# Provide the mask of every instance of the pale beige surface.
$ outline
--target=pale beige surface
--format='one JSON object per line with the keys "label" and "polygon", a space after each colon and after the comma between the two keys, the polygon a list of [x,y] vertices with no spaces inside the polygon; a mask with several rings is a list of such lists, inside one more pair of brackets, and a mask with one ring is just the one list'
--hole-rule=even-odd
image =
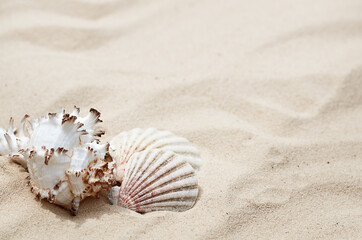
{"label": "pale beige surface", "polygon": [[73,217],[66,211],[49,203],[36,201],[26,185],[26,172],[19,166],[0,156],[0,239],[7,239],[224,239],[357,239],[361,236],[362,200],[362,2],[342,0],[276,1],[165,0],[147,1],[46,0],[30,1],[2,0],[0,6],[0,125],[6,127],[10,115],[18,122],[26,112],[36,118],[48,112],[58,111],[61,106],[71,109],[73,105],[79,106],[84,114],[91,106],[101,111],[104,122],[101,127],[106,131],[105,142],[120,131],[138,127],[155,127],[169,130],[188,138],[200,148],[204,164],[199,175],[201,194],[195,208],[183,213],[162,212],[140,215],[109,204],[104,196],[99,199],[87,199],[81,204],[78,216]]}

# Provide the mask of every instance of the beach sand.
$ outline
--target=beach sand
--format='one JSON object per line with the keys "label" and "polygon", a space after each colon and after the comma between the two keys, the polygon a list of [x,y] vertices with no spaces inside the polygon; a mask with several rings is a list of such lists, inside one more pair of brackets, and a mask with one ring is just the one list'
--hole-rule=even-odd
{"label": "beach sand", "polygon": [[25,169],[4,157],[0,157],[0,239],[296,239],[360,239],[362,232],[362,6],[361,0],[349,1],[312,0],[298,1],[237,0],[231,1],[208,0],[192,1],[140,0],[108,1],[84,0],[30,1],[1,0],[0,7],[0,126],[6,128],[11,115],[17,124],[26,113],[35,118],[64,107],[70,111],[76,104],[84,115],[93,107],[100,111],[103,122],[100,127],[107,132],[101,142],[106,142],[119,132],[137,127],[153,127],[169,130],[192,141],[201,150],[203,165],[199,174],[200,196],[194,208],[185,212],[156,212],[143,215],[109,204],[104,192],[99,199],[88,198],[82,202],[77,216],[71,216],[68,211],[44,201],[37,201],[27,185]]}

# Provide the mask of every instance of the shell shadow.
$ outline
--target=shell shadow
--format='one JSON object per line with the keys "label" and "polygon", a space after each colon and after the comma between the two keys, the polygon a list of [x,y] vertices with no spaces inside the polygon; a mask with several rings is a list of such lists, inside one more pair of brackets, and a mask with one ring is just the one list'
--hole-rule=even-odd
{"label": "shell shadow", "polygon": [[71,221],[77,224],[78,228],[89,219],[101,219],[101,215],[109,215],[113,213],[112,206],[108,201],[105,192],[102,192],[99,198],[89,197],[83,200],[80,205],[79,210],[75,216],[72,215],[69,210],[57,205],[49,203],[48,201],[44,200],[41,201],[41,207],[46,210],[54,214],[55,216],[63,221]]}

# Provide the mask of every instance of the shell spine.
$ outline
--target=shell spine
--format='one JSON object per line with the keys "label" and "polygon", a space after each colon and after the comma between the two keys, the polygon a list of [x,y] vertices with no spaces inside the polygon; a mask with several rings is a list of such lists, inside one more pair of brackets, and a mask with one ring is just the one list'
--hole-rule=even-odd
{"label": "shell spine", "polygon": [[105,133],[94,129],[95,124],[101,121],[99,119],[100,113],[94,109],[91,109],[89,114],[83,118],[79,117],[79,109],[75,108],[71,114],[66,114],[63,108],[59,114],[50,113],[45,116],[35,120],[29,120],[29,125],[26,129],[29,135],[25,145],[28,147],[19,150],[19,151],[26,163],[30,176],[29,184],[32,192],[36,195],[38,199],[46,199],[50,202],[64,207],[70,210],[74,215],[78,211],[79,203],[85,198],[89,196],[96,196],[103,189],[108,190],[113,184],[113,166],[104,160],[109,146],[108,144],[99,144],[98,138]]}

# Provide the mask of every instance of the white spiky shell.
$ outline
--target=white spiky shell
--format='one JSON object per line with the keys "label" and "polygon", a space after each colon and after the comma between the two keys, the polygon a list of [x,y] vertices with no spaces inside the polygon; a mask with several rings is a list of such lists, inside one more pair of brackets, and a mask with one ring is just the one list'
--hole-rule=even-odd
{"label": "white spiky shell", "polygon": [[28,162],[28,168],[30,176],[30,181],[31,191],[36,194],[38,199],[46,199],[50,202],[64,207],[70,210],[74,215],[77,211],[81,200],[89,196],[96,196],[98,192],[104,189],[109,189],[113,181],[113,170],[109,168],[107,163],[98,158],[95,150],[88,147],[79,147],[73,148],[70,152],[60,147],[56,150],[53,149],[49,150],[44,147],[38,150],[27,150],[26,154]]}
{"label": "white spiky shell", "polygon": [[165,151],[171,151],[182,156],[185,161],[187,162],[197,171],[200,167],[202,163],[198,149],[191,144],[187,139],[178,136],[168,131],[163,131],[152,128],[142,129],[136,128],[129,131],[122,132],[110,140],[110,153],[115,162],[116,168],[116,180],[121,182],[124,174],[126,164],[133,155],[134,153],[152,149],[161,149]]}
{"label": "white spiky shell", "polygon": [[197,177],[195,171],[183,156],[170,151],[165,151],[158,149],[152,149],[133,154],[127,163],[125,169],[124,179],[120,187],[113,187],[110,191],[108,197],[112,204],[116,204],[129,209],[140,213],[144,213],[154,211],[184,211],[193,207],[197,199],[198,193],[198,186]]}
{"label": "white spiky shell", "polygon": [[[28,145],[37,147],[44,146],[47,148],[54,148],[61,147],[69,150],[73,147],[79,146],[83,143],[89,143],[97,139],[94,137],[99,137],[105,132],[101,131],[97,131],[93,129],[96,123],[101,121],[99,119],[100,113],[94,109],[90,109],[90,113],[86,117],[82,118],[79,117],[79,108],[75,108],[72,114],[66,114],[63,108],[59,114],[49,114],[39,119],[31,121],[31,128],[28,129],[30,136]],[[76,135],[70,135],[66,132],[72,132]]]}
{"label": "white spiky shell", "polygon": [[63,108],[59,114],[50,113],[45,116],[35,120],[28,120],[27,116],[23,119],[17,137],[11,123],[9,129],[4,135],[7,145],[2,142],[1,154],[5,153],[9,156],[14,158],[16,154],[20,156],[18,161],[23,165],[28,167],[29,175],[29,184],[32,190],[36,195],[38,199],[46,199],[50,202],[60,205],[70,210],[75,214],[78,209],[80,201],[86,197],[91,196],[96,196],[98,192],[104,189],[108,190],[113,184],[113,164],[109,165],[106,161],[110,161],[108,151],[109,144],[98,144],[99,140],[95,137],[99,137],[105,132],[95,130],[94,127],[99,120],[100,113],[94,109],[91,109],[89,114],[83,118],[79,117],[79,109],[75,108],[71,114],[66,114]]}
{"label": "white spiky shell", "polygon": [[28,116],[26,114],[25,116],[21,122],[19,131],[18,132],[18,136],[15,135],[16,129],[15,131],[13,118],[10,118],[9,127],[7,131],[3,129],[0,126],[0,156],[5,156],[9,157],[20,164],[26,167],[26,161],[25,161],[23,156],[19,153],[19,150],[23,150],[27,148],[27,146],[29,138],[25,135],[23,130],[24,130],[25,123]]}
{"label": "white spiky shell", "polygon": [[[95,137],[99,137],[105,133],[94,129],[95,124],[102,121],[99,119],[100,113],[91,107],[89,114],[85,117],[79,117],[79,108],[74,107],[72,114],[66,114],[64,109],[61,109],[60,114],[50,113],[43,117],[34,120],[30,120],[28,115],[25,116],[21,122],[17,135],[15,135],[15,131],[13,125],[13,120],[11,117],[8,132],[0,128],[0,155],[7,156],[11,158],[15,161],[26,167],[26,160],[19,152],[23,151],[23,152],[30,148],[38,148],[44,146],[49,149],[53,148],[56,149],[60,147],[68,150],[74,147],[79,146],[83,143],[88,144],[99,140]],[[78,136],[68,136],[65,132],[73,130],[67,128],[75,128],[78,130],[76,134]]]}

